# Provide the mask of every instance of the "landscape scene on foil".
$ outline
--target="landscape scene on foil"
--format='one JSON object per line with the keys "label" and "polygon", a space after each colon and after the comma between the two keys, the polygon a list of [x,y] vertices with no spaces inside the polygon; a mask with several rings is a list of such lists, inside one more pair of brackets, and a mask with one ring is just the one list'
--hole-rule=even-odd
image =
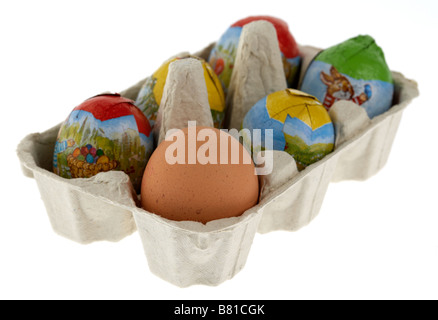
{"label": "landscape scene on foil", "polygon": [[293,156],[300,170],[322,158],[333,150],[334,146],[334,130],[332,122],[328,122],[318,127],[313,128],[303,121],[288,114],[284,122],[278,120],[270,117],[269,106],[266,97],[257,103],[250,111],[245,118],[242,127],[250,129],[261,129],[261,145],[256,145],[252,144],[253,152],[261,150],[265,150],[265,133],[263,128],[273,128],[273,150],[284,150]]}
{"label": "landscape scene on foil", "polygon": [[[148,157],[147,150],[153,150],[148,144],[152,143],[152,139],[148,139],[143,133],[138,132],[136,121],[133,115],[124,116],[103,121],[96,119],[91,113],[81,110],[76,110],[71,113],[60,131],[56,142],[53,162],[54,171],[62,177],[67,178],[88,178],[100,172],[105,172],[113,169],[122,170],[132,178],[141,180],[141,175],[134,175],[135,172],[143,171]],[[142,182],[133,180],[134,185]]]}
{"label": "landscape scene on foil", "polygon": [[[219,40],[217,46],[212,51],[210,55],[209,62],[223,84],[225,91],[228,87],[230,82],[235,60],[238,44],[243,27],[230,27],[222,36]],[[297,73],[301,60],[300,56],[293,58],[286,58],[283,53],[281,53],[286,76],[288,83],[293,83],[293,79]]]}

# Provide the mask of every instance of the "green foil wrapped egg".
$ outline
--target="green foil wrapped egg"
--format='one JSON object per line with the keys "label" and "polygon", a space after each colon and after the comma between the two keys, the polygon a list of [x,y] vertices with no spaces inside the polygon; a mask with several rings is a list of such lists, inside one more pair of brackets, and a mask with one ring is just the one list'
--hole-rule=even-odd
{"label": "green foil wrapped egg", "polygon": [[336,101],[343,100],[351,101],[363,107],[366,111],[369,117],[372,118],[386,111],[391,107],[392,103],[394,88],[391,72],[387,65],[382,49],[378,46],[373,38],[367,35],[361,35],[343,42],[320,52],[310,64],[306,71],[301,85],[299,89],[314,96],[321,101],[326,109],[329,109]]}

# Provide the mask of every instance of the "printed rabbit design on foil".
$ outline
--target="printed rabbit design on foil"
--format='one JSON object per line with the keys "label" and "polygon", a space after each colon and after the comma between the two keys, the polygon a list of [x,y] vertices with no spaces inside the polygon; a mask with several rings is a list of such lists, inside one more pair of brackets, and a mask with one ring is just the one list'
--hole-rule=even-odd
{"label": "printed rabbit design on foil", "polygon": [[327,110],[337,101],[342,100],[346,100],[351,101],[359,105],[361,105],[370,99],[372,92],[371,87],[368,83],[364,87],[364,92],[363,92],[356,96],[355,95],[354,89],[348,78],[339,73],[337,69],[333,66],[331,66],[330,71],[330,76],[322,71],[320,74],[320,78],[323,83],[327,86],[327,90],[324,99],[323,104]]}

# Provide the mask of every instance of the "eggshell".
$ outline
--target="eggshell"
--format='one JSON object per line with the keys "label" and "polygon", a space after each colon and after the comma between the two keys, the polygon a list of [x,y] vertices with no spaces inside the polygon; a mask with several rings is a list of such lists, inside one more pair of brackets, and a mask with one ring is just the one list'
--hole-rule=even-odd
{"label": "eggshell", "polygon": [[[259,183],[251,157],[241,143],[226,132],[213,128],[195,126],[180,130],[164,141],[156,148],[149,161],[145,171],[142,183],[141,198],[142,205],[145,210],[171,220],[180,221],[188,220],[206,223],[212,220],[238,216],[257,204],[259,195]],[[179,161],[173,164],[168,160],[174,156],[181,157]],[[241,155],[236,162],[233,154]],[[209,157],[209,162],[205,162],[205,154]],[[228,141],[228,146],[223,145],[224,141]],[[174,148],[178,142],[180,149]]]}
{"label": "eggshell", "polygon": [[276,30],[280,50],[282,54],[282,58],[285,75],[289,87],[295,87],[297,81],[301,59],[298,46],[294,38],[290,32],[287,23],[281,19],[269,16],[251,16],[240,20],[231,25],[221,37],[212,50],[208,60],[214,70],[218,76],[226,91],[229,86],[236,56],[237,49],[243,26],[244,26],[254,21],[258,21],[262,20],[267,21],[273,24]]}
{"label": "eggshell", "polygon": [[135,189],[139,192],[143,173],[147,162],[153,150],[153,142],[151,128],[149,122],[142,112],[135,106],[133,101],[122,97],[117,94],[105,94],[90,98],[74,109],[60,128],[56,142],[53,159],[53,172],[65,178],[89,178],[98,173],[113,170],[120,170],[128,174]]}
{"label": "eggshell", "polygon": [[[293,156],[297,164],[298,169],[301,170],[307,166],[323,158],[324,156],[333,151],[334,147],[335,136],[334,127],[328,113],[319,101],[314,97],[298,90],[290,89],[286,89],[270,94],[256,103],[250,110],[245,117],[243,121],[242,127],[248,129],[252,136],[244,135],[245,142],[252,146],[253,152],[258,152],[269,148],[265,140],[266,138],[265,129],[273,129],[273,142],[271,147],[275,150],[284,150]],[[261,139],[259,142],[252,138],[254,129],[261,129]]]}
{"label": "eggshell", "polygon": [[214,125],[217,128],[223,128],[225,113],[225,95],[221,83],[209,64],[201,58],[189,55],[185,55],[170,59],[161,65],[159,69],[154,72],[152,76],[148,77],[139,92],[135,104],[143,111],[153,127],[156,120],[159,107],[162,101],[163,92],[169,69],[169,65],[176,60],[191,58],[201,61],[204,72],[205,83],[207,88],[208,98],[209,103]]}
{"label": "eggshell", "polygon": [[386,63],[383,51],[376,43],[374,39],[367,35],[361,35],[345,41],[339,44],[322,51],[316,56],[307,69],[300,87],[300,90],[308,93],[314,96],[322,102],[328,110],[336,101],[343,100],[351,101],[363,107],[367,112],[370,119],[388,110],[392,104],[394,88],[391,72]]}

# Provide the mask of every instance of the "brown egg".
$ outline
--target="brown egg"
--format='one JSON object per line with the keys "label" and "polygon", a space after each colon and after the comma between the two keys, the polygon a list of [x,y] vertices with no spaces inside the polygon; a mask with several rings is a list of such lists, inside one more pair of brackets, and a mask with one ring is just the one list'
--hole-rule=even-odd
{"label": "brown egg", "polygon": [[204,223],[213,220],[241,215],[248,209],[257,204],[259,195],[259,183],[251,157],[241,143],[227,133],[214,128],[198,127],[190,127],[179,131],[160,144],[153,153],[148,163],[142,180],[141,197],[142,206],[146,210],[172,220],[180,221],[187,220],[196,221]]}

